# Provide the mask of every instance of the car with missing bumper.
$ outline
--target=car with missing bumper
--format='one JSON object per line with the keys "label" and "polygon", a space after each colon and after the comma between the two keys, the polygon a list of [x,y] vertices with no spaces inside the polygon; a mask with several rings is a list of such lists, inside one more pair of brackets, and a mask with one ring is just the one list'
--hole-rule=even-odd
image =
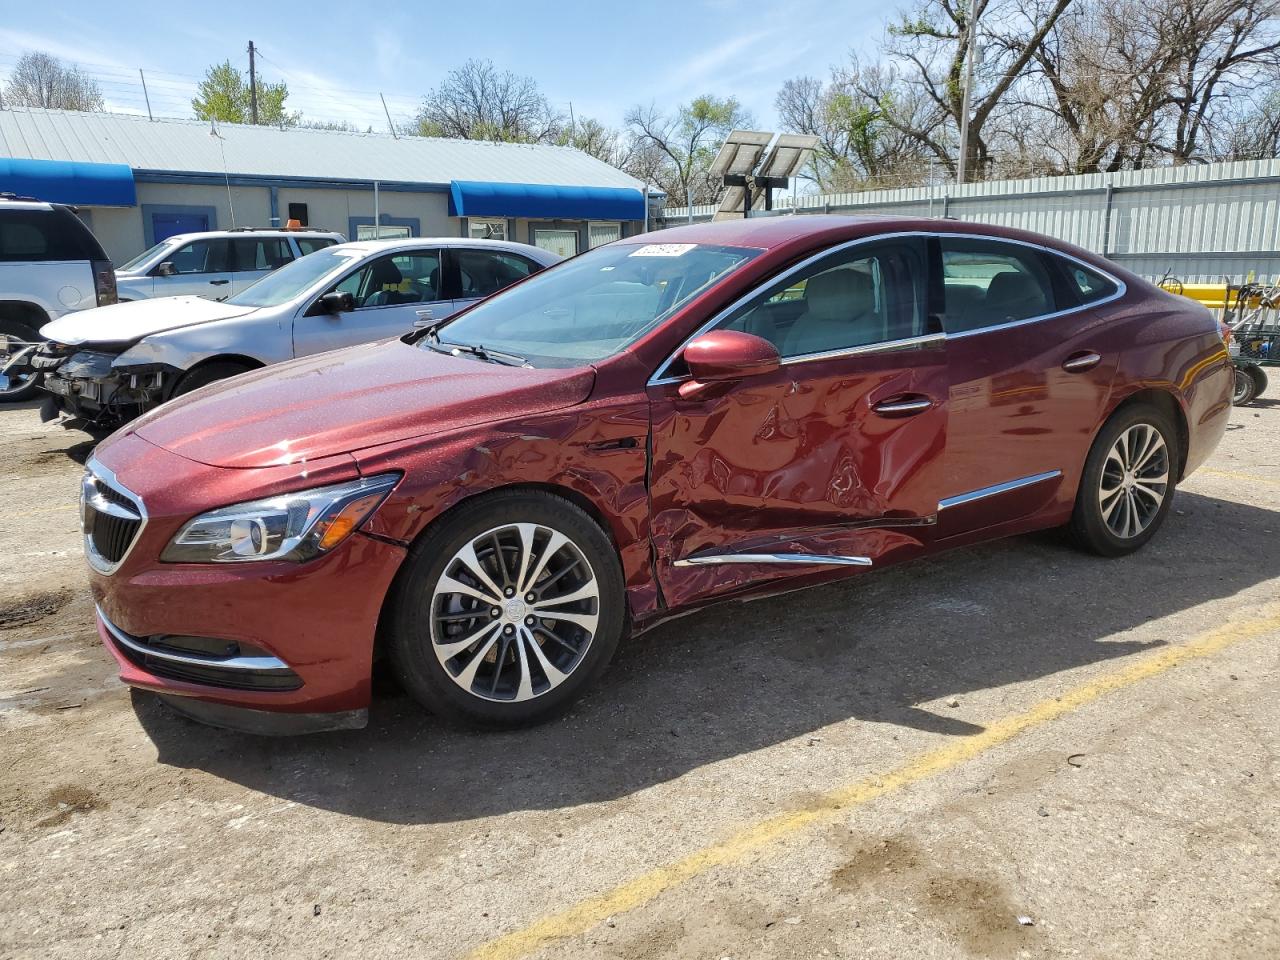
{"label": "car with missing bumper", "polygon": [[554,253],[519,243],[451,238],[414,238],[365,241],[329,246],[295,260],[222,302],[197,296],[151,298],[87,311],[46,324],[39,333],[47,341],[27,359],[32,371],[42,376],[47,395],[42,414],[47,421],[64,415],[71,425],[105,432],[162,403],[211,383],[270,364],[404,334],[418,323],[435,322],[562,259]]}
{"label": "car with missing bumper", "polygon": [[1229,421],[1232,367],[1220,330],[1208,313],[1093,254],[1031,233],[945,220],[795,216],[682,227],[605,245],[496,295],[449,321],[388,342],[281,364],[184,397],[144,416],[97,447],[83,484],[83,529],[100,634],[128,684],[159,693],[180,711],[212,723],[265,732],[359,726],[368,714],[372,663],[384,655],[407,690],[430,711],[484,723],[527,724],[562,712],[598,678],[624,636],[711,602],[762,596],[869,572],[953,547],[1044,528],[1064,528],[1081,547],[1109,558],[1140,549],[1168,518],[1175,487],[1213,451]]}

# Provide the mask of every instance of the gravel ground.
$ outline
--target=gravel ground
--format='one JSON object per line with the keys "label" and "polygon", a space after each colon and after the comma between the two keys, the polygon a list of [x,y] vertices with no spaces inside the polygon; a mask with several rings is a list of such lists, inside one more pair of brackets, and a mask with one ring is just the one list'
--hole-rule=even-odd
{"label": "gravel ground", "polygon": [[89,444],[83,436],[40,424],[34,407],[0,407],[0,820],[0,958],[281,957],[805,957],[1280,957],[1280,401],[1235,410],[1230,430],[1212,462],[1182,486],[1165,530],[1140,555],[1110,562],[1080,555],[1046,534],[974,548],[784,598],[724,607],[674,622],[626,645],[600,687],[567,718],[535,730],[499,734],[457,731],[423,714],[388,682],[381,683],[366,731],[269,741],[200,727],[121,687],[92,629],[73,502]]}

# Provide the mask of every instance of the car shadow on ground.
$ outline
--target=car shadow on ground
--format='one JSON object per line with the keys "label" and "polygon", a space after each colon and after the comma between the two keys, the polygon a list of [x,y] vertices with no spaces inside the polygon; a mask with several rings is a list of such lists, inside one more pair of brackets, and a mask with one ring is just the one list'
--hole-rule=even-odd
{"label": "car shadow on ground", "polygon": [[537,728],[504,732],[463,731],[430,717],[394,689],[376,696],[367,730],[288,739],[264,739],[202,727],[175,715],[149,694],[135,693],[135,711],[165,764],[199,769],[270,795],[359,817],[400,824],[459,821],[522,810],[559,808],[618,798],[717,761],[764,748],[851,718],[963,737],[983,729],[928,703],[973,691],[1036,680],[1080,666],[1140,654],[1151,646],[1186,639],[1172,634],[1143,642],[1124,639],[1124,631],[1236,593],[1280,575],[1280,513],[1182,491],[1162,533],[1137,556],[1108,561],[1078,553],[1050,533],[963,550],[840,583],[747,604],[726,604],[665,625],[624,645],[602,682],[569,716]]}

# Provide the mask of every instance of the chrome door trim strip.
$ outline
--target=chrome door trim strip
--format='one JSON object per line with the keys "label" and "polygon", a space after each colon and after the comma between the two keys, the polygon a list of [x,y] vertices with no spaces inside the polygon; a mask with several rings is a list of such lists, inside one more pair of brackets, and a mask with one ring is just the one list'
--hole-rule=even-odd
{"label": "chrome door trim strip", "polygon": [[956,332],[929,335],[869,345],[870,349],[860,347],[783,359],[782,365],[811,360],[904,348],[941,339],[960,338],[1017,327],[1064,316],[1084,310],[1097,308],[1121,298],[1127,293],[1127,283],[1109,272],[1061,250],[1031,241],[973,233],[909,230],[857,238],[822,250],[760,284],[721,310],[684,340],[659,366],[647,381],[647,387],[683,381],[688,376],[665,376],[667,370],[691,340],[713,328],[729,314],[759,294],[763,287],[785,280],[824,257],[860,245],[877,241],[916,237],[931,239],[959,238],[1007,243],[1039,250],[1066,259],[1107,278],[1117,287],[1113,294],[1099,300],[1047,314]]}
{"label": "chrome door trim strip", "polygon": [[674,561],[674,567],[686,567],[721,564],[792,564],[870,567],[874,564],[869,557],[832,555],[819,555],[792,553],[734,553],[693,556]]}
{"label": "chrome door trim strip", "polygon": [[273,656],[220,658],[192,656],[157,650],[140,643],[117,627],[106,617],[101,607],[95,604],[95,609],[100,620],[114,641],[139,656],[150,657],[175,664],[202,667],[211,667],[250,671],[279,670],[290,670],[287,664]]}
{"label": "chrome door trim strip", "polygon": [[950,497],[939,502],[939,511],[998,495],[1063,476],[1061,469],[1033,475],[1013,480]]}
{"label": "chrome door trim strip", "polygon": [[147,526],[149,516],[142,498],[119,481],[113,471],[92,456],[85,463],[86,475],[81,486],[81,500],[85,500],[85,488],[87,484],[87,475],[91,474],[96,478],[104,481],[115,490],[130,499],[137,507],[140,523],[132,540],[118,562],[111,563],[97,553],[92,544],[92,538],[85,531],[85,503],[80,504],[81,537],[87,561],[93,570],[105,576],[110,576],[125,562],[141,538]]}
{"label": "chrome door trim strip", "polygon": [[942,333],[934,333],[921,336],[815,353],[799,355],[779,361],[781,366],[849,356],[888,353],[936,343],[943,343],[948,337]]}

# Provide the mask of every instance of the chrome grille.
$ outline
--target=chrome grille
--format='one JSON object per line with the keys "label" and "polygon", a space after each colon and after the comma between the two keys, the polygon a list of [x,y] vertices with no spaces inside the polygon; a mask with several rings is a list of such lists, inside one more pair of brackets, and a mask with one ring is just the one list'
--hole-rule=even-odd
{"label": "chrome grille", "polygon": [[114,572],[127,555],[145,523],[146,515],[142,502],[119,483],[111,472],[91,459],[81,487],[81,516],[86,556],[91,566],[100,573],[108,574]]}

